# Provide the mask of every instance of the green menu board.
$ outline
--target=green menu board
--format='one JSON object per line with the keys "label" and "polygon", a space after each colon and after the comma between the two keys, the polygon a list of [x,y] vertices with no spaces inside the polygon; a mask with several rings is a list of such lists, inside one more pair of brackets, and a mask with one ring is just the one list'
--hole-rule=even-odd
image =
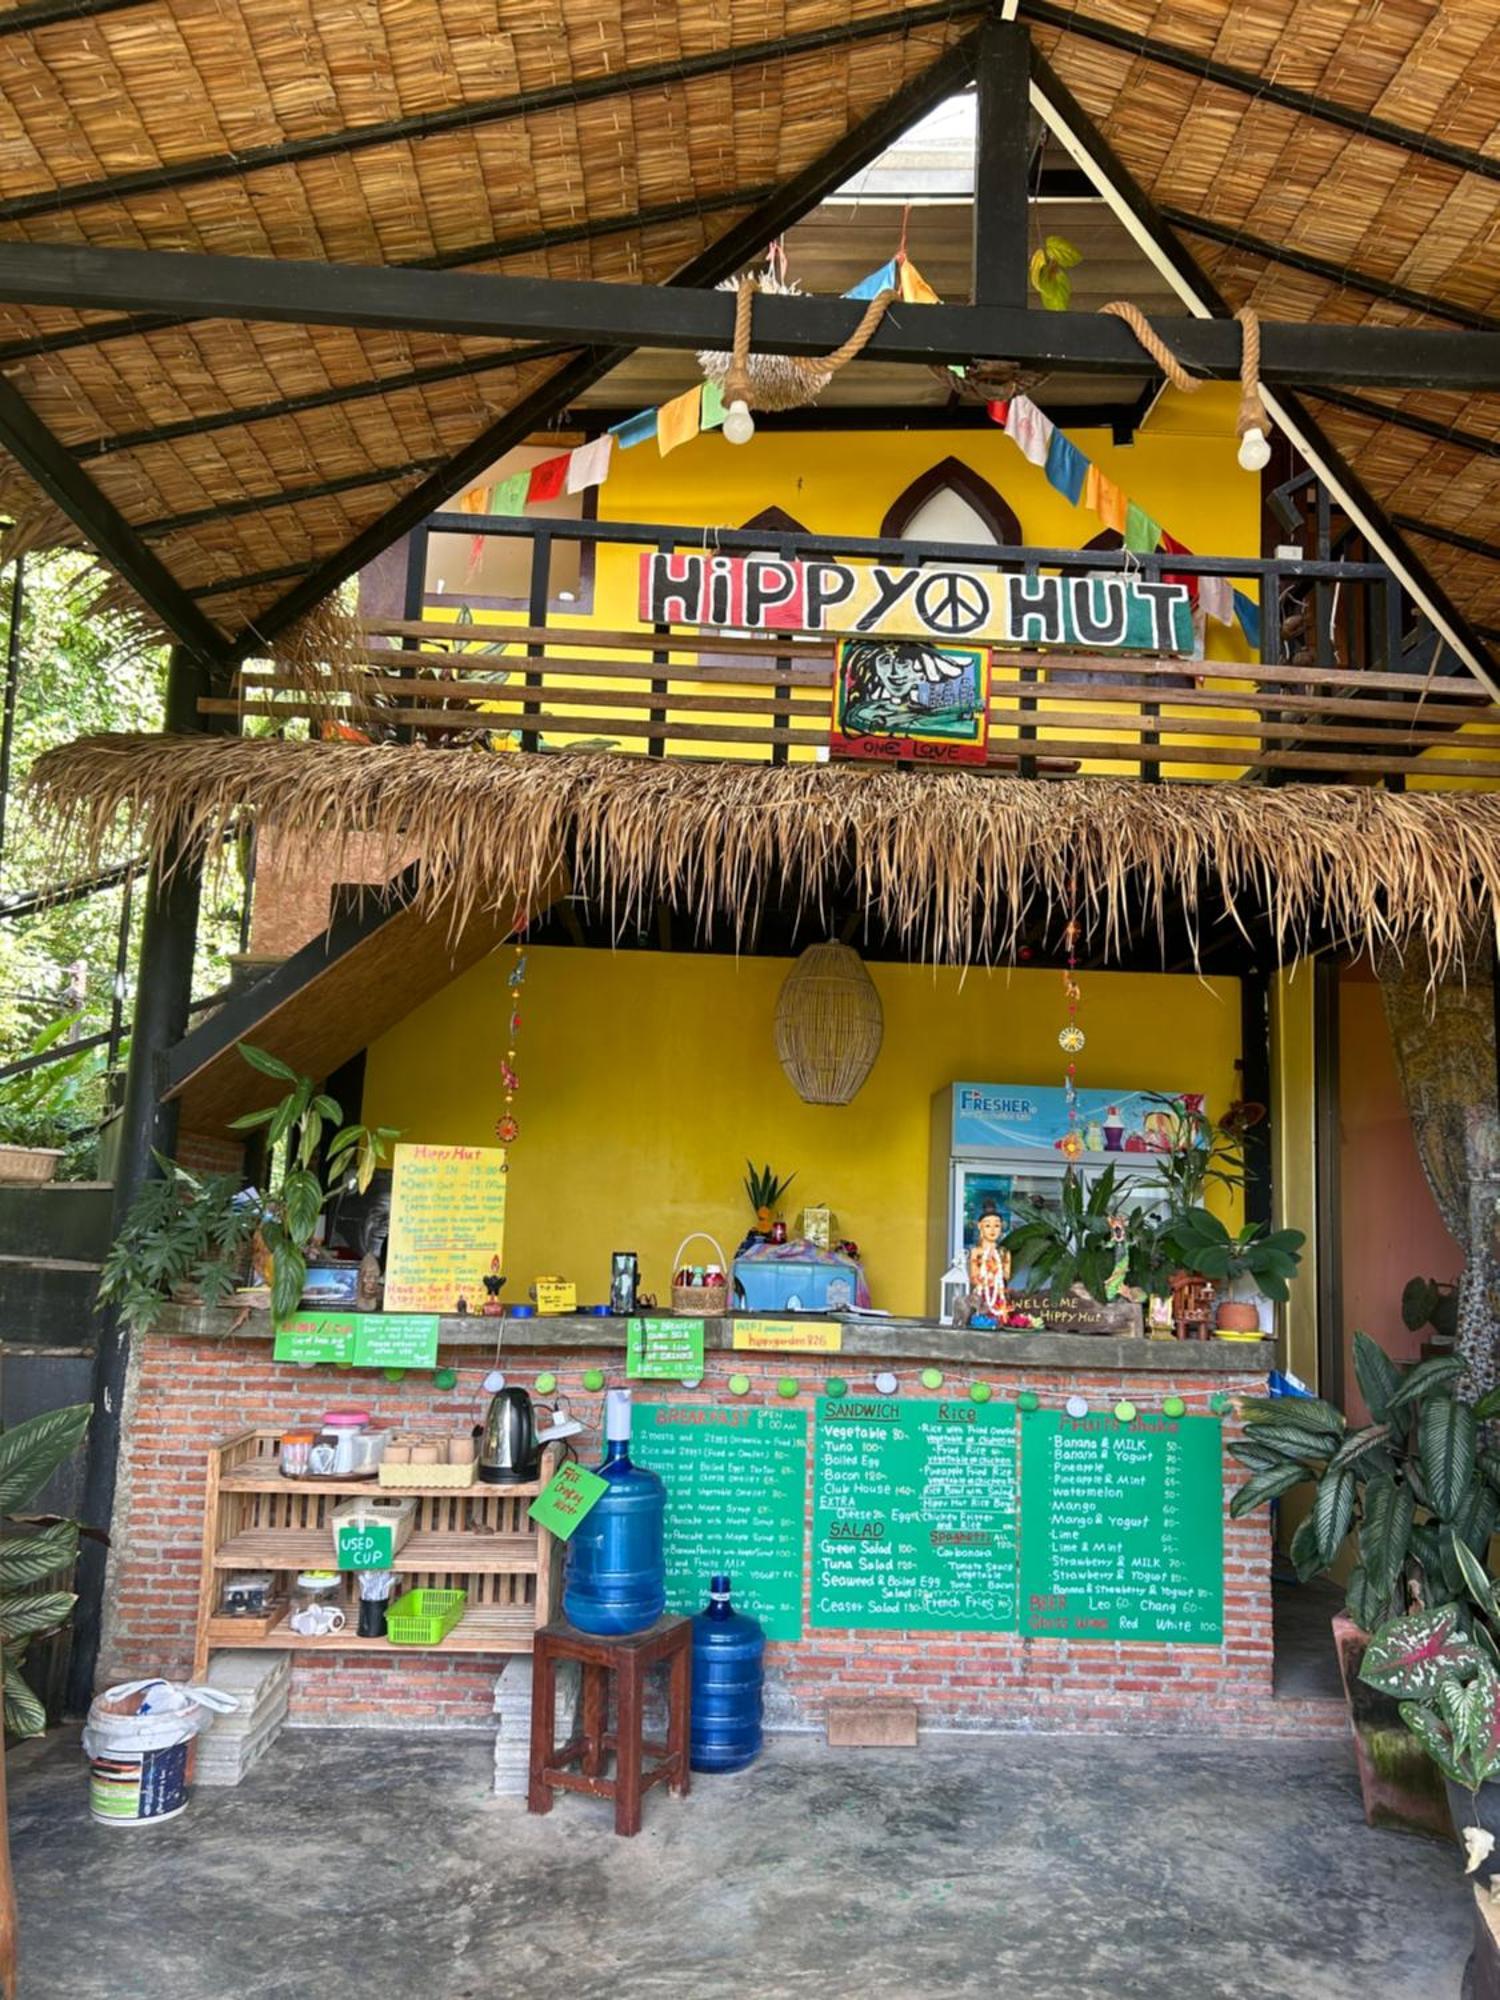
{"label": "green menu board", "polygon": [[1060,1411],[1027,1412],[1022,1424],[1020,1629],[1024,1636],[1217,1644],[1223,1637],[1223,1483],[1220,1421],[1213,1417],[1141,1416],[1124,1425],[1107,1412],[1071,1419]]}
{"label": "green menu board", "polygon": [[806,1415],[794,1409],[637,1403],[634,1409],[630,1456],[662,1477],[667,1489],[665,1528],[667,1606],[672,1612],[691,1613],[703,1608],[712,1573],[730,1574],[734,1604],[760,1621],[769,1639],[794,1640],[801,1638],[806,1467]]}
{"label": "green menu board", "polygon": [[848,1397],[817,1402],[811,1624],[816,1627],[1015,1631],[1017,1543],[1016,1414],[1014,1405],[992,1402]]}

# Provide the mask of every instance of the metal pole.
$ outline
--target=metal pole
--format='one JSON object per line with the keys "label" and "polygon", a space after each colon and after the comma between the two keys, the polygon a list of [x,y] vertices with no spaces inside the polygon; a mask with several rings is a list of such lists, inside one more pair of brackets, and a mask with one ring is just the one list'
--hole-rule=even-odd
{"label": "metal pole", "polygon": [[[141,1187],[157,1173],[153,1148],[170,1155],[176,1143],[178,1106],[160,1101],[158,1078],[161,1061],[186,1030],[190,1009],[201,878],[201,862],[190,857],[173,869],[171,855],[151,870],[146,891],[135,1008],[114,1187],[113,1228],[117,1231]],[[88,1441],[81,1517],[88,1525],[111,1527],[129,1344],[127,1330],[111,1311],[100,1316],[92,1395],[94,1410]],[[78,1593],[68,1690],[69,1709],[85,1710],[92,1695],[100,1642],[106,1578],[106,1554],[99,1544],[86,1537],[80,1551],[75,1587]],[[164,728],[170,732],[195,731],[201,727],[195,703],[208,684],[204,664],[180,644],[170,652]]]}
{"label": "metal pole", "polygon": [[21,658],[22,616],[24,600],[23,557],[18,555],[15,562],[11,593],[6,655],[3,709],[0,713],[0,870],[3,870],[4,846]]}

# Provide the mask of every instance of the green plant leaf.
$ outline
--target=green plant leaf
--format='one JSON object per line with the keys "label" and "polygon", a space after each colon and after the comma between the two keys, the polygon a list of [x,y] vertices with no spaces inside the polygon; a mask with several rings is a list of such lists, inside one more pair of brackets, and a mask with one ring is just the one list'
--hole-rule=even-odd
{"label": "green plant leaf", "polygon": [[1403,1289],[1401,1301],[1402,1322],[1409,1331],[1417,1331],[1430,1323],[1440,1295],[1437,1285],[1431,1279],[1415,1277],[1408,1281]]}
{"label": "green plant leaf", "polygon": [[1390,1425],[1380,1423],[1365,1428],[1348,1436],[1329,1460],[1329,1470],[1341,1470],[1351,1466],[1374,1449],[1383,1445],[1390,1435]]}
{"label": "green plant leaf", "polygon": [[1258,1424],[1251,1435],[1257,1444],[1277,1448],[1286,1456],[1313,1462],[1333,1459],[1339,1440],[1331,1434],[1292,1424]]}
{"label": "green plant leaf", "polygon": [[1496,1386],[1483,1394],[1474,1406],[1476,1417],[1483,1422],[1500,1415],[1500,1386]]}
{"label": "green plant leaf", "polygon": [[[1371,1588],[1388,1596],[1394,1589],[1409,1550],[1409,1539],[1415,1511],[1411,1488],[1388,1477],[1370,1481],[1365,1492],[1359,1535],[1359,1557]],[[1352,1472],[1333,1476],[1353,1479]]]}
{"label": "green plant leaf", "polygon": [[1483,1563],[1458,1534],[1450,1535],[1451,1550],[1464,1585],[1469,1595],[1480,1609],[1493,1618],[1496,1614],[1496,1591]]}
{"label": "green plant leaf", "polygon": [[0,1435],[0,1515],[11,1514],[28,1502],[51,1474],[83,1443],[93,1406],[84,1403],[38,1414]]}
{"label": "green plant leaf", "polygon": [[1294,1463],[1268,1469],[1255,1475],[1232,1496],[1229,1510],[1232,1518],[1240,1518],[1264,1502],[1281,1494],[1308,1478],[1307,1469],[1299,1464]]}
{"label": "green plant leaf", "polygon": [[1229,1454],[1241,1464],[1255,1470],[1264,1470],[1291,1462],[1285,1454],[1250,1440],[1233,1440],[1228,1445]]}
{"label": "green plant leaf", "polygon": [[268,1077],[294,1084],[299,1081],[298,1073],[281,1059],[246,1042],[239,1042],[236,1046],[243,1059],[252,1067]]}
{"label": "green plant leaf", "polygon": [[306,1260],[299,1250],[288,1244],[275,1251],[273,1268],[272,1303],[273,1319],[278,1322],[291,1316],[299,1306],[306,1279],[307,1269]]}
{"label": "green plant leaf", "polygon": [[1418,1363],[1408,1370],[1396,1391],[1387,1400],[1387,1413],[1395,1411],[1457,1379],[1464,1373],[1466,1364],[1462,1357],[1455,1355],[1439,1355]]}
{"label": "green plant leaf", "polygon": [[228,1122],[231,1131],[246,1131],[269,1125],[276,1115],[276,1106],[269,1106],[262,1109],[244,1114]]}
{"label": "green plant leaf", "polygon": [[22,1676],[17,1665],[6,1659],[3,1670],[3,1714],[5,1731],[17,1740],[39,1736],[46,1731],[46,1714],[43,1704]]}
{"label": "green plant leaf", "polygon": [[1418,1457],[1431,1506],[1443,1519],[1450,1519],[1463,1504],[1474,1478],[1477,1427],[1472,1408],[1446,1395],[1435,1395],[1422,1403],[1418,1426]]}
{"label": "green plant leaf", "polygon": [[[76,1557],[79,1535],[77,1524],[64,1519],[37,1530],[0,1539],[0,1593],[10,1592],[70,1568]],[[4,1602],[0,1598],[0,1632],[6,1629]]]}
{"label": "green plant leaf", "polygon": [[1357,1484],[1353,1474],[1346,1470],[1327,1472],[1319,1482],[1314,1500],[1312,1518],[1316,1525],[1317,1543],[1325,1565],[1333,1563],[1352,1523]]}
{"label": "green plant leaf", "polygon": [[1380,1626],[1390,1610],[1390,1596],[1374,1588],[1362,1565],[1356,1565],[1350,1574],[1346,1588],[1345,1608],[1348,1614],[1361,1629],[1368,1632]]}
{"label": "green plant leaf", "polygon": [[1247,1400],[1243,1407],[1244,1420],[1255,1423],[1284,1422],[1305,1430],[1330,1433],[1342,1439],[1347,1427],[1347,1419],[1336,1407],[1318,1398],[1295,1396],[1284,1396],[1271,1398]]}
{"label": "green plant leaf", "polygon": [[1468,1787],[1468,1775],[1456,1759],[1451,1739],[1436,1717],[1415,1700],[1401,1702],[1400,1711],[1403,1722],[1414,1737],[1422,1744],[1445,1777],[1457,1784]]}
{"label": "green plant leaf", "polygon": [[1430,1699],[1444,1674],[1467,1676],[1476,1669],[1480,1658],[1462,1630],[1460,1608],[1452,1603],[1392,1620],[1373,1635],[1361,1665],[1360,1678],[1380,1691],[1406,1699]]}
{"label": "green plant leaf", "polygon": [[1318,1542],[1317,1523],[1310,1512],[1298,1526],[1292,1537],[1289,1553],[1300,1581],[1305,1583],[1321,1573],[1325,1566]]}
{"label": "green plant leaf", "polygon": [[56,1591],[7,1596],[3,1602],[3,1622],[6,1643],[52,1631],[65,1623],[77,1600],[73,1593]]}
{"label": "green plant leaf", "polygon": [[1375,1423],[1384,1423],[1388,1417],[1391,1397],[1399,1390],[1402,1370],[1381,1347],[1365,1333],[1356,1330],[1353,1341],[1353,1362],[1356,1379]]}

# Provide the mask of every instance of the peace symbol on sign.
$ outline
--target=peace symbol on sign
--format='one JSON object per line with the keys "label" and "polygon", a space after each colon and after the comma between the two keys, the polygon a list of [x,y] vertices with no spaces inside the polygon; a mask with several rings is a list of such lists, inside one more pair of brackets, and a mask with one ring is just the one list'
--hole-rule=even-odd
{"label": "peace symbol on sign", "polygon": [[990,615],[989,593],[979,578],[959,571],[940,571],[925,579],[918,587],[916,601],[919,614],[929,629],[951,637],[975,632]]}

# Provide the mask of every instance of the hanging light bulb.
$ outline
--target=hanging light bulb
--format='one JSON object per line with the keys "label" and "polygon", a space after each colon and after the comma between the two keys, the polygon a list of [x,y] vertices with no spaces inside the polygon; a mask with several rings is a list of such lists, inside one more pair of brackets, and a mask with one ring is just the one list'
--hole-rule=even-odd
{"label": "hanging light bulb", "polygon": [[755,435],[755,424],[747,403],[742,399],[736,399],[730,402],[723,424],[723,433],[727,441],[735,445],[747,444]]}
{"label": "hanging light bulb", "polygon": [[1263,470],[1270,462],[1271,448],[1264,432],[1259,426],[1251,425],[1241,436],[1238,453],[1238,463],[1245,470],[1255,472]]}

